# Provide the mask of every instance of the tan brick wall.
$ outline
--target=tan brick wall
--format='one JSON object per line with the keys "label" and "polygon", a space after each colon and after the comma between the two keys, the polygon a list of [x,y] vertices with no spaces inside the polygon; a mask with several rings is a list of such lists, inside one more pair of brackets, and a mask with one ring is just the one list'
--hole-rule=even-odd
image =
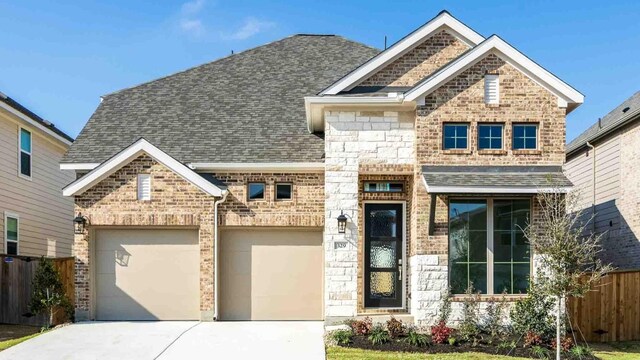
{"label": "tan brick wall", "polygon": [[367,79],[360,84],[362,86],[412,86],[461,54],[469,49],[467,45],[455,37],[443,30],[429,38],[412,50]]}
{"label": "tan brick wall", "polygon": [[[90,225],[85,234],[75,236],[74,252],[76,257],[76,309],[78,314],[88,317],[91,304],[90,279],[90,260],[89,243],[91,239],[93,226],[111,226],[198,227],[199,231],[201,258],[200,270],[201,296],[201,312],[212,313],[214,296],[213,252],[214,234],[214,206],[215,198],[205,193],[178,175],[144,154],[76,198],[74,209],[89,218]],[[323,174],[218,174],[220,179],[229,183],[227,202],[220,206],[219,224],[229,226],[322,226],[324,210]],[[246,202],[246,181],[265,181],[268,200],[256,202]],[[294,200],[286,202],[276,202],[273,198],[274,181],[292,182],[294,186]],[[151,174],[152,190],[150,201],[138,201],[137,196],[137,176],[141,173]]]}
{"label": "tan brick wall", "polygon": [[[494,55],[489,55],[426,97],[424,106],[418,107],[416,119],[416,155],[417,159],[414,182],[423,182],[419,169],[423,165],[562,165],[564,161],[565,133],[565,109],[558,107],[557,98],[513,67]],[[412,224],[412,231],[415,235],[415,245],[411,250],[413,254],[430,254],[446,256],[448,244],[448,220],[446,196],[436,196],[435,226],[433,235],[428,235],[431,198],[424,186],[415,186],[414,191],[414,220]],[[537,123],[539,127],[539,150],[516,151],[512,150],[512,124],[525,122]],[[504,149],[500,151],[477,151],[477,125],[486,122],[504,123],[503,145]],[[447,122],[469,122],[468,150],[443,150],[443,125]],[[499,74],[500,88],[500,105],[487,105],[484,101],[484,76],[487,72]]]}

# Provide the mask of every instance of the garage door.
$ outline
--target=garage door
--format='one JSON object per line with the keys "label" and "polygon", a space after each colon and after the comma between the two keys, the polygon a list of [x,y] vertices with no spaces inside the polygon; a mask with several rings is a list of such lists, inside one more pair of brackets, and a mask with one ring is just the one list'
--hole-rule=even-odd
{"label": "garage door", "polygon": [[221,232],[220,267],[220,314],[222,320],[322,320],[322,280],[323,258],[322,233],[318,231],[286,230],[229,230]]}
{"label": "garage door", "polygon": [[96,262],[96,319],[101,320],[200,320],[199,301],[199,257],[198,232],[194,230],[97,230],[95,246]]}

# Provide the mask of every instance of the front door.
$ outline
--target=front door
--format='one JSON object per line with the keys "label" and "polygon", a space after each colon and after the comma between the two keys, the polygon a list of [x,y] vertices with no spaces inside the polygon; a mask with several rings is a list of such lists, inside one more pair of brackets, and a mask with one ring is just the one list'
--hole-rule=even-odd
{"label": "front door", "polygon": [[402,307],[402,278],[403,216],[403,204],[387,204],[365,203],[364,230],[365,249],[364,258],[365,307]]}

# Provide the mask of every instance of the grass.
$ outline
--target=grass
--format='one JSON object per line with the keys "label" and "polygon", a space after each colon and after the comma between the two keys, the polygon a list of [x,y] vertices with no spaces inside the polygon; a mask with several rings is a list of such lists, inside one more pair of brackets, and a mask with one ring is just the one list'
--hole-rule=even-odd
{"label": "grass", "polygon": [[18,344],[35,337],[39,335],[40,335],[40,333],[36,333],[34,334],[28,335],[23,337],[2,341],[0,343],[0,351],[6,350],[7,349]]}
{"label": "grass", "polygon": [[[520,358],[479,353],[462,353],[440,354],[423,354],[384,352],[349,348],[335,347],[327,347],[327,360],[393,360],[397,359],[410,360],[451,360],[455,359],[466,360],[515,360]],[[595,355],[602,360],[636,360],[640,359],[640,340],[633,342],[627,342],[596,344],[592,346]]]}

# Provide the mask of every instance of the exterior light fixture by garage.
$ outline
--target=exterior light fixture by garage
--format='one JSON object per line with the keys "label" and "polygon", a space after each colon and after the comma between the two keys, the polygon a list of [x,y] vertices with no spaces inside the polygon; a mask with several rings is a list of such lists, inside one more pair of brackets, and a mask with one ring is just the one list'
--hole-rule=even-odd
{"label": "exterior light fixture by garage", "polygon": [[337,217],[338,225],[338,233],[345,233],[346,229],[347,220],[348,220],[347,216],[341,210],[341,214]]}
{"label": "exterior light fixture by garage", "polygon": [[77,234],[83,234],[87,223],[87,218],[81,215],[83,214],[79,213],[78,216],[75,217],[73,221],[74,223],[74,233]]}

